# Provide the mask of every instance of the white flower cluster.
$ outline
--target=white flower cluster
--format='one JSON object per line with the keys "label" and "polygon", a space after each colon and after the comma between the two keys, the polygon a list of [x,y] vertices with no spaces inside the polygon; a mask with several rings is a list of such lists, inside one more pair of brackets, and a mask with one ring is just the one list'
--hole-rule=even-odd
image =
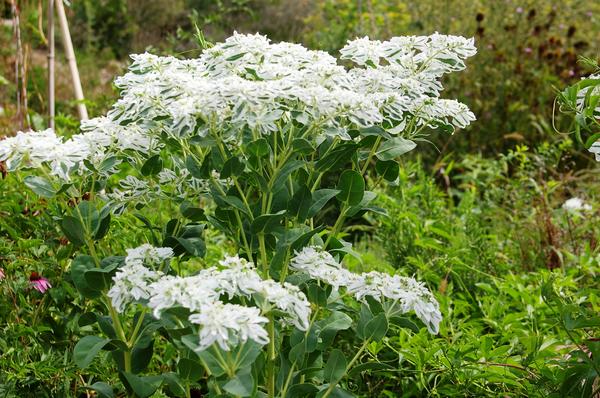
{"label": "white flower cluster", "polygon": [[592,207],[588,204],[584,202],[581,198],[577,197],[573,197],[565,201],[562,206],[563,209],[569,212],[590,211],[592,210]]}
{"label": "white flower cluster", "polygon": [[113,278],[114,283],[108,293],[113,305],[119,312],[123,312],[126,306],[133,301],[145,300],[149,299],[151,291],[149,285],[163,275],[162,273],[149,269],[144,265],[157,265],[173,256],[173,252],[171,248],[156,248],[148,244],[144,244],[136,248],[127,250],[127,255],[125,259],[125,266],[121,267]]}
{"label": "white flower cluster", "polygon": [[[582,89],[577,93],[577,104],[579,112],[583,111],[586,103],[586,98],[588,98],[592,95],[596,96],[600,96],[600,85],[593,86],[589,86]],[[600,161],[600,139],[592,144],[588,149],[588,151],[594,154],[596,161]],[[583,77],[582,80],[600,80],[600,74],[593,74],[586,77]],[[599,103],[593,111],[595,117],[600,123],[600,105]]]}
{"label": "white flower cluster", "polygon": [[49,130],[37,133],[22,133],[0,141],[0,161],[6,161],[10,170],[48,164],[55,175],[67,180],[70,172],[86,169],[82,161],[87,159],[96,166],[115,153],[131,150],[146,154],[155,152],[161,145],[161,134],[166,133],[176,137],[188,137],[193,134],[205,135],[212,126],[217,126],[223,139],[234,141],[245,126],[257,133],[268,133],[279,129],[282,124],[293,119],[302,124],[319,127],[318,131],[348,139],[346,129],[379,125],[385,122],[394,127],[393,132],[398,134],[408,125],[416,126],[445,124],[463,128],[476,118],[463,103],[439,98],[441,75],[465,68],[464,60],[476,53],[473,39],[442,35],[397,37],[384,42],[364,38],[351,41],[341,50],[342,58],[352,60],[358,66],[348,69],[338,64],[336,59],[325,52],[309,50],[300,45],[283,42],[271,43],[264,35],[235,34],[223,42],[207,50],[197,59],[182,60],[172,57],[159,57],[147,53],[134,56],[129,72],[115,81],[121,92],[121,97],[106,116],[82,122],[82,133],[66,140],[57,136]]}
{"label": "white flower cluster", "polygon": [[[204,350],[216,342],[224,350],[250,339],[260,344],[265,344],[269,341],[263,325],[268,321],[261,313],[267,313],[275,308],[285,314],[285,320],[302,331],[309,327],[310,304],[304,294],[295,286],[287,283],[281,284],[272,280],[263,280],[254,268],[254,264],[238,257],[226,257],[220,264],[221,268],[213,267],[202,270],[197,274],[189,277],[173,276],[150,270],[143,265],[158,264],[166,259],[167,249],[149,247],[155,251],[151,257],[148,245],[129,251],[125,264],[114,277],[114,284],[109,293],[114,305],[121,312],[126,304],[135,300],[144,302],[153,312],[154,316],[158,318],[165,309],[176,307],[187,308],[190,312],[189,321],[200,326],[200,338],[199,349]],[[225,296],[231,299],[235,297],[256,298],[258,307],[250,307],[221,302]]]}
{"label": "white flower cluster", "polygon": [[10,171],[19,169],[38,168],[45,164],[50,168],[51,174],[65,180],[69,180],[69,175],[75,171],[87,170],[83,160],[90,161],[97,169],[103,161],[116,152],[124,151],[129,149],[146,153],[152,152],[160,146],[158,140],[150,137],[146,131],[139,126],[121,126],[106,117],[101,117],[81,122],[82,133],[75,135],[69,139],[57,136],[53,130],[49,129],[38,132],[18,132],[15,137],[10,137],[0,140],[0,161],[4,161]]}
{"label": "white flower cluster", "polygon": [[396,275],[392,276],[374,271],[360,274],[353,273],[343,268],[329,253],[313,247],[307,247],[296,253],[290,265],[293,269],[307,273],[310,277],[324,282],[337,289],[343,287],[358,300],[364,300],[366,296],[370,296],[379,301],[388,299],[399,303],[401,312],[406,313],[412,311],[425,323],[430,333],[436,334],[439,330],[439,324],[442,318],[437,301],[424,284],[413,279]]}

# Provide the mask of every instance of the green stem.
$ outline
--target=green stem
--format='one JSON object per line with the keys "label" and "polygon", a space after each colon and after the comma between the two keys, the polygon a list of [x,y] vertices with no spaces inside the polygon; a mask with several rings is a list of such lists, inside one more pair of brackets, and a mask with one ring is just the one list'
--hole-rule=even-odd
{"label": "green stem", "polygon": [[381,137],[379,136],[378,136],[365,162],[362,169],[361,170],[361,174],[363,177],[365,173],[371,161],[371,160],[379,146],[381,141]]}
{"label": "green stem", "polygon": [[[123,341],[123,342],[127,342],[127,340],[120,320],[118,314],[112,305],[112,304],[108,298],[106,301],[108,307],[110,316],[112,320],[115,330],[119,339]],[[124,357],[124,370],[127,372],[131,372],[131,351],[128,349],[123,353]]]}
{"label": "green stem", "polygon": [[276,357],[275,344],[275,329],[273,315],[269,316],[270,320],[268,327],[269,341],[267,367],[267,379],[268,397],[273,398],[275,397],[275,361]]}
{"label": "green stem", "polygon": [[128,345],[131,349],[134,345],[138,336],[138,334],[143,323],[143,322],[147,309],[148,308],[144,307],[141,312],[138,318],[138,320],[135,326],[131,336],[127,344]]}
{"label": "green stem", "polygon": [[264,233],[260,233],[258,236],[259,241],[259,245],[261,260],[263,275],[264,278],[269,278],[269,265],[267,257],[266,245],[265,244]]}
{"label": "green stem", "polygon": [[344,203],[341,209],[337,219],[333,227],[331,232],[328,237],[324,245],[324,249],[327,249],[328,245],[333,237],[335,237],[341,228],[346,216],[345,213],[347,209],[347,205]]}
{"label": "green stem", "polygon": [[[344,375],[342,378],[346,376],[354,364],[359,358],[370,342],[371,340],[370,338],[366,340],[365,341],[358,351],[346,367]],[[337,382],[335,383],[331,383],[326,391],[322,396],[321,398],[325,398],[329,396],[337,384]]]}

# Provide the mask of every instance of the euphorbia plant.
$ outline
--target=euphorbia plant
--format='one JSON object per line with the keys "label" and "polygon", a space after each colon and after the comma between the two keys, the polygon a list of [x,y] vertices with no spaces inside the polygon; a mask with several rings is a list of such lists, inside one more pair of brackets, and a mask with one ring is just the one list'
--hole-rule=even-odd
{"label": "euphorbia plant", "polygon": [[[338,64],[331,55],[288,43],[271,44],[264,36],[235,34],[225,42],[206,49],[198,59],[184,60],[147,54],[136,55],[128,73],[116,81],[122,96],[106,116],[82,123],[82,132],[65,141],[50,131],[22,134],[0,142],[0,158],[12,169],[37,168],[48,173],[25,176],[24,183],[43,196],[66,195],[72,205],[60,214],[61,230],[80,253],[72,260],[71,275],[76,288],[99,305],[81,323],[97,324],[101,335],[85,336],[75,347],[75,361],[85,368],[102,349],[111,351],[124,387],[132,394],[148,396],[161,386],[172,395],[190,395],[190,389],[199,388],[213,396],[344,396],[347,375],[383,366],[364,353],[372,343],[381,341],[393,327],[420,328],[404,315],[412,312],[435,334],[442,318],[436,300],[424,285],[411,278],[373,272],[356,274],[341,266],[345,255],[357,255],[342,237],[346,219],[380,209],[372,205],[376,193],[366,188],[398,178],[398,157],[410,151],[434,128],[466,127],[475,117],[463,103],[439,98],[442,75],[465,68],[464,59],[476,53],[472,40],[451,36],[398,37],[382,42],[357,38],[340,51],[350,68]],[[147,242],[132,242],[125,256],[110,249],[112,219],[126,219],[130,213],[142,222]],[[197,271],[198,259],[206,254],[205,234],[210,228],[228,237],[235,250],[219,262]],[[158,336],[177,349],[178,360],[167,373],[142,376],[152,359],[153,343]],[[102,381],[91,386],[102,394],[112,395],[112,388]]]}

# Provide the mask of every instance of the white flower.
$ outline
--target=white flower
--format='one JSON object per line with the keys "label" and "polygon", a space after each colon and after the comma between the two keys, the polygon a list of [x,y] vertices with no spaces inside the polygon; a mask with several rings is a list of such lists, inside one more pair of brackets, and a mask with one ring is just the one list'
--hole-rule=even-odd
{"label": "white flower", "polygon": [[262,325],[268,322],[268,319],[260,315],[260,309],[253,307],[245,307],[240,305],[230,304],[225,304],[221,302],[216,302],[203,306],[201,312],[190,315],[189,320],[193,323],[200,325],[200,341],[198,351],[203,351],[215,343],[217,343],[221,349],[228,351],[231,347],[247,341],[249,339],[263,345],[269,342],[268,334]]}
{"label": "white flower", "polygon": [[[67,180],[71,172],[85,170],[86,158],[96,167],[105,159],[117,155],[127,155],[133,151],[149,157],[160,149],[164,135],[177,139],[185,139],[195,135],[206,136],[212,126],[220,126],[221,139],[236,146],[246,128],[260,134],[269,134],[293,119],[309,127],[316,126],[313,136],[305,138],[317,140],[323,134],[336,135],[345,140],[350,139],[347,130],[385,124],[393,126],[397,135],[407,126],[438,126],[442,124],[463,128],[476,119],[466,106],[455,101],[438,99],[442,86],[440,80],[444,74],[464,69],[464,60],[476,53],[472,39],[441,35],[396,37],[383,42],[360,38],[349,42],[341,51],[341,58],[351,60],[356,64],[349,68],[339,65],[334,57],[324,52],[309,50],[295,43],[271,43],[265,36],[234,33],[229,39],[205,51],[198,59],[182,60],[171,57],[160,57],[146,53],[132,56],[133,61],[128,73],[114,81],[122,96],[105,116],[82,122],[80,134],[66,141],[50,132],[42,132],[30,139],[23,134],[0,141],[0,160],[6,160],[10,168],[48,166],[53,174]],[[127,192],[116,191],[113,200],[126,201],[134,197]],[[174,178],[165,172],[159,176],[161,184]],[[106,174],[115,170],[102,170]]]}
{"label": "white flower", "polygon": [[144,244],[135,248],[126,250],[127,254],[125,261],[126,265],[142,264],[143,265],[157,265],[168,259],[173,257],[174,254],[172,249],[167,247],[161,247],[157,248],[149,244]]}
{"label": "white flower", "polygon": [[595,159],[596,161],[600,161],[600,140],[594,142],[588,150],[590,152],[594,154],[595,155]]}
{"label": "white flower", "polygon": [[341,287],[346,288],[348,293],[353,294],[357,300],[364,301],[366,297],[370,296],[379,301],[386,299],[399,303],[402,314],[413,310],[418,318],[424,322],[431,333],[437,333],[439,329],[439,324],[442,319],[438,304],[433,295],[423,284],[411,278],[396,275],[392,276],[383,273],[375,272],[356,274],[344,269],[329,253],[314,247],[306,247],[296,252],[290,263],[292,269],[308,273],[313,278],[329,284],[337,290]]}
{"label": "white flower", "polygon": [[114,283],[108,293],[108,297],[111,298],[112,304],[118,312],[123,312],[126,306],[133,301],[149,299],[151,293],[150,284],[158,278],[160,274],[145,267],[142,263],[134,262],[135,263],[126,264],[118,270],[113,278]]}
{"label": "white flower", "polygon": [[162,276],[162,272],[153,271],[145,266],[148,265],[157,265],[173,256],[173,252],[171,248],[156,248],[148,244],[144,244],[136,248],[127,249],[127,254],[124,265],[120,267],[113,278],[114,283],[108,293],[113,305],[119,312],[123,312],[127,304],[134,301],[145,300],[149,299],[153,291],[151,285]]}
{"label": "white flower", "polygon": [[585,203],[582,199],[577,197],[574,197],[567,200],[563,203],[562,208],[570,212],[574,212],[581,211],[581,210],[588,211],[592,210],[592,207],[588,204]]}

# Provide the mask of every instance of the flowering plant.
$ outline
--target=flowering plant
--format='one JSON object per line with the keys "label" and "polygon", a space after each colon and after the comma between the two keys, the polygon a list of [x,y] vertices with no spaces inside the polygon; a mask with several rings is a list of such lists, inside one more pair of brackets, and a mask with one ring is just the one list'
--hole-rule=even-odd
{"label": "flowering plant", "polygon": [[[349,69],[328,54],[287,43],[271,43],[265,36],[235,34],[226,41],[206,49],[198,59],[184,60],[147,54],[135,55],[128,73],[115,81],[122,95],[106,116],[81,123],[82,133],[65,140],[51,131],[25,133],[0,141],[0,159],[11,170],[36,168],[46,173],[25,176],[24,183],[43,197],[68,196],[70,205],[57,217],[65,237],[81,252],[71,263],[71,277],[80,294],[99,303],[95,311],[107,311],[109,318],[94,312],[79,324],[95,324],[104,336],[85,335],[75,347],[74,361],[85,369],[103,349],[111,352],[124,388],[140,397],[149,396],[162,386],[174,395],[187,395],[198,386],[212,396],[346,396],[345,381],[349,374],[385,367],[365,355],[394,328],[409,327],[418,332],[419,327],[404,315],[413,311],[431,333],[438,333],[441,316],[438,304],[429,289],[412,278],[373,272],[357,274],[342,267],[344,256],[358,256],[342,235],[346,219],[383,210],[373,205],[376,194],[366,187],[398,179],[398,157],[414,149],[432,129],[452,130],[467,126],[475,117],[463,103],[439,98],[442,75],[465,68],[464,60],[476,53],[472,40],[453,36],[396,37],[387,41],[353,40],[340,51]],[[108,240],[115,220],[132,220],[131,214],[144,225],[140,232],[148,242],[119,254],[100,242]],[[212,229],[229,238],[236,252],[195,272],[206,253],[205,235]],[[161,337],[178,352],[163,374],[142,376],[152,358],[154,340]],[[112,387],[102,381],[90,386],[102,394],[112,395]]]}
{"label": "flowering plant", "polygon": [[572,116],[571,131],[579,143],[585,145],[589,152],[594,153],[596,161],[600,161],[600,66],[588,60],[585,60],[595,68],[597,72],[583,78],[578,82],[568,87],[558,94],[558,100],[560,107],[560,111]]}

